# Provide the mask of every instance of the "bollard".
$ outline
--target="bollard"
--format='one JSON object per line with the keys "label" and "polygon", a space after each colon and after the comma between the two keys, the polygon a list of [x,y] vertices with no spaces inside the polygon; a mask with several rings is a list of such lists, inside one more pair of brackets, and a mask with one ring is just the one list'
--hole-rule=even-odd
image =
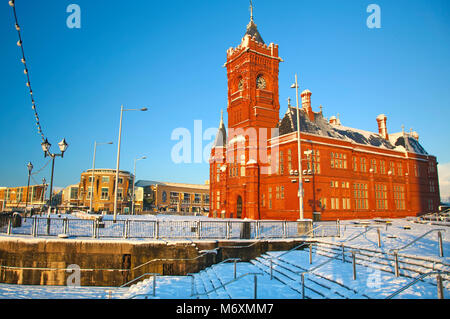
{"label": "bollard", "polygon": [[51,222],[49,217],[47,217],[47,222],[46,231],[47,235],[50,235],[50,224]]}
{"label": "bollard", "polygon": [[68,219],[66,216],[65,219],[63,221],[63,232],[66,236],[68,233]]}
{"label": "bollard", "polygon": [[302,291],[302,299],[305,299],[305,282],[304,277],[305,273],[301,273],[301,277]]}
{"label": "bollard", "polygon": [[159,221],[155,221],[154,226],[154,238],[157,239],[158,239],[159,235]]}
{"label": "bollard", "polygon": [[200,239],[201,237],[201,228],[202,226],[201,221],[197,221],[197,238]]}
{"label": "bollard", "polygon": [[34,215],[33,220],[31,232],[32,237],[36,237],[36,218]]}
{"label": "bollard", "polygon": [[438,289],[437,293],[438,299],[444,299],[444,294],[442,282],[442,278],[440,273],[438,272],[436,279],[437,283],[437,289]]}
{"label": "bollard", "polygon": [[352,262],[353,266],[352,264],[353,268],[353,280],[356,280],[357,276],[356,275],[356,256],[355,251],[352,251]]}
{"label": "bollard", "polygon": [[96,238],[96,222],[94,219],[92,222],[92,238]]}
{"label": "bollard", "polygon": [[442,257],[444,256],[443,252],[442,237],[441,231],[438,231],[438,235],[439,251],[439,256]]}
{"label": "bollard", "polygon": [[378,247],[381,247],[381,237],[380,230],[381,229],[377,228],[378,242]]}
{"label": "bollard", "polygon": [[123,230],[124,236],[123,234],[124,239],[127,239],[129,235],[129,221],[130,220],[126,219],[124,225],[124,232]]}
{"label": "bollard", "polygon": [[394,253],[395,269],[395,276],[397,277],[399,276],[399,272],[398,257],[398,253],[396,250]]}
{"label": "bollard", "polygon": [[11,234],[12,226],[12,221],[10,217],[8,220],[7,233],[7,235],[10,235]]}
{"label": "bollard", "polygon": [[259,239],[260,235],[260,221],[256,221],[256,239]]}
{"label": "bollard", "polygon": [[254,275],[254,299],[257,299],[257,275]]}
{"label": "bollard", "polygon": [[272,281],[273,277],[273,260],[271,257],[270,262],[270,278]]}
{"label": "bollard", "polygon": [[310,244],[309,247],[309,263],[312,264],[312,244]]}
{"label": "bollard", "polygon": [[337,219],[337,225],[338,237],[340,238],[341,237],[340,228],[340,221],[341,220]]}

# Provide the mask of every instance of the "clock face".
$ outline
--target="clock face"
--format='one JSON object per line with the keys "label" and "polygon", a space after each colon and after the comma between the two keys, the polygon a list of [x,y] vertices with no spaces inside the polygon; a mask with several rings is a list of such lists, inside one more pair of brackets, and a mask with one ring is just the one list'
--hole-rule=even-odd
{"label": "clock face", "polygon": [[266,82],[263,76],[261,76],[261,75],[257,77],[257,82],[256,80],[257,88],[260,89],[265,89],[266,87]]}
{"label": "clock face", "polygon": [[243,79],[240,79],[238,83],[238,89],[239,91],[243,90]]}

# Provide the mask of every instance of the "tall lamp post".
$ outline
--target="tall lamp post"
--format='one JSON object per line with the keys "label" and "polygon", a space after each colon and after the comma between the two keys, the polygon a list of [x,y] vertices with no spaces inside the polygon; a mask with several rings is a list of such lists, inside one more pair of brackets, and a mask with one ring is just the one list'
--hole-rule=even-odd
{"label": "tall lamp post", "polygon": [[120,158],[121,138],[122,124],[123,112],[126,111],[145,111],[149,110],[145,107],[144,107],[140,109],[124,109],[123,105],[121,105],[120,121],[119,125],[118,146],[117,154],[116,169],[115,185],[114,192],[115,193],[114,198],[114,215],[113,220],[114,224],[116,222],[117,210],[118,187],[119,171]]}
{"label": "tall lamp post", "polygon": [[59,156],[59,157],[63,158],[64,153],[67,149],[68,145],[65,140],[65,138],[63,138],[63,139],[58,145],[61,152],[60,154],[52,153],[50,151],[51,144],[49,143],[47,139],[41,144],[42,148],[44,152],[44,157],[50,156],[52,159],[52,164],[51,179],[50,190],[49,201],[48,216],[50,216],[52,205],[52,198],[53,180],[54,166],[54,162],[55,158]]}
{"label": "tall lamp post", "polygon": [[135,193],[134,195],[135,189],[135,185],[136,167],[136,162],[140,160],[148,158],[145,156],[141,156],[143,157],[137,158],[134,161],[134,172],[133,176],[132,193],[132,208],[131,215],[134,215],[135,197]]}
{"label": "tall lamp post", "polygon": [[28,173],[28,179],[26,195],[25,212],[25,216],[27,212],[28,200],[29,188],[31,172],[33,168],[33,166],[31,162],[30,161],[27,165]]}
{"label": "tall lamp post", "polygon": [[42,202],[41,213],[45,202],[45,198],[46,186],[45,187],[46,183],[46,179],[44,178],[42,178],[42,197],[41,204]]}
{"label": "tall lamp post", "polygon": [[300,110],[299,107],[298,88],[299,88],[297,80],[297,74],[295,74],[295,83],[291,85],[291,88],[295,88],[296,90],[296,101],[297,115],[296,120],[297,118],[297,136],[298,144],[297,142],[298,152],[298,170],[299,170],[298,174],[299,180],[298,184],[299,186],[298,190],[299,204],[299,220],[303,220],[304,218],[303,205],[303,194],[302,175],[301,152],[300,129],[300,118],[299,114]]}
{"label": "tall lamp post", "polygon": [[97,145],[104,145],[109,144],[107,145],[113,144],[113,142],[97,143],[95,140],[94,145],[93,164],[92,170],[91,181],[91,186],[90,201],[90,205],[89,212],[92,212],[94,188],[94,177],[95,165],[96,153],[96,149]]}

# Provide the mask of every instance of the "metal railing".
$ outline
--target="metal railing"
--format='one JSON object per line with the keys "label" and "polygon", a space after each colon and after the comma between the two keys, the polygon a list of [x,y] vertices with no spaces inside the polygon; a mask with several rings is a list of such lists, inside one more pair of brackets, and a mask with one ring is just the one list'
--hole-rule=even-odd
{"label": "metal railing", "polygon": [[399,248],[390,249],[390,251],[394,251],[394,254],[399,252],[399,251],[404,249],[410,246],[415,243],[419,240],[423,238],[429,234],[436,231],[438,232],[438,242],[439,252],[439,256],[442,257],[444,256],[443,252],[442,237],[442,231],[447,231],[444,229],[433,229],[429,231],[428,231],[422,235],[417,237],[413,240],[407,244]]}
{"label": "metal railing", "polygon": [[[23,219],[21,227],[11,227],[11,216],[0,226],[0,233],[11,235],[30,235],[34,237],[43,236],[57,236],[63,234],[68,237],[114,238],[133,239],[141,238],[146,239],[258,239],[283,238],[301,238],[307,236],[315,237],[330,236],[339,236],[339,224],[334,222],[328,222],[311,231],[305,231],[300,222],[295,221],[227,220],[149,220],[127,219],[114,221],[110,220],[96,220],[59,217],[42,217],[35,216],[31,218]],[[320,234],[317,229],[323,230]]]}
{"label": "metal railing", "polygon": [[450,272],[432,271],[434,272],[430,272],[422,274],[406,285],[402,287],[384,299],[391,299],[404,291],[418,282],[423,280],[426,277],[433,275],[438,275],[436,276],[437,286],[437,293],[438,299],[444,299],[444,297],[442,281],[441,275],[444,274],[450,274]]}
{"label": "metal railing", "polygon": [[258,273],[250,272],[241,275],[226,283],[220,285],[216,287],[209,291],[205,291],[204,293],[199,294],[199,293],[191,295],[194,297],[197,297],[197,299],[201,296],[211,294],[209,293],[215,292],[220,289],[224,288],[230,284],[240,280],[241,279],[247,276],[252,275],[254,276],[254,282],[253,280],[254,285],[253,290],[254,294],[253,295],[254,299],[257,299],[257,276],[260,275],[265,275],[262,273]]}
{"label": "metal railing", "polygon": [[158,273],[146,273],[142,275],[118,287],[121,288],[125,287],[128,285],[146,276],[152,276],[153,279],[152,284],[152,296],[155,297],[156,295],[156,277],[161,275]]}

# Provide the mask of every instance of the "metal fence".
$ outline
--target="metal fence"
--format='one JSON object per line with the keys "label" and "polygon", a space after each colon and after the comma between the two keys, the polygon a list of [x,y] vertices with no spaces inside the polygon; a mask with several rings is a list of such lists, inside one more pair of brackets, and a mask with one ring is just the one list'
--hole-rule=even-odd
{"label": "metal fence", "polygon": [[324,237],[339,236],[339,222],[315,222],[312,229],[305,228],[304,224],[296,221],[287,221],[207,220],[148,220],[126,219],[114,221],[110,220],[101,221],[70,218],[40,217],[35,216],[23,219],[20,227],[14,227],[11,218],[0,226],[0,233],[11,235],[50,236],[58,236],[63,234],[69,237],[144,239],[256,239],[312,237]]}

